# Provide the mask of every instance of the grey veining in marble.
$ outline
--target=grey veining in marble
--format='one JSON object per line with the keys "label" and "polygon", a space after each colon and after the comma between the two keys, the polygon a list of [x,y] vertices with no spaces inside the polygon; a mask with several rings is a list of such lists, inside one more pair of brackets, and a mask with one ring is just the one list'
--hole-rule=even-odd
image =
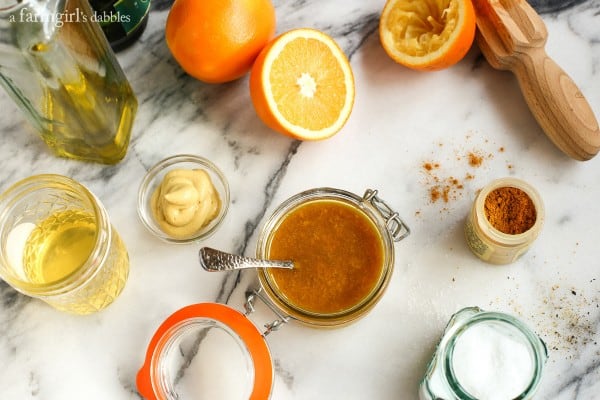
{"label": "grey veining in marble", "polygon": [[[253,257],[259,229],[275,207],[287,198],[310,187],[332,186],[362,194],[366,188],[378,189],[381,197],[396,209],[411,228],[412,236],[396,245],[395,270],[387,292],[371,313],[357,323],[336,330],[318,330],[291,323],[267,336],[276,375],[272,399],[417,399],[417,387],[449,316],[464,306],[509,312],[521,318],[547,342],[551,354],[537,399],[566,400],[600,400],[600,251],[600,157],[584,163],[569,160],[550,143],[528,110],[513,75],[490,68],[475,45],[461,63],[440,72],[420,73],[398,66],[385,54],[378,40],[378,20],[385,1],[275,1],[278,34],[297,27],[314,27],[332,35],[349,57],[356,81],[356,99],[350,120],[338,135],[323,142],[298,142],[272,132],[257,118],[249,98],[247,77],[222,85],[203,84],[186,75],[171,56],[164,40],[164,27],[171,0],[155,1],[148,27],[136,44],[117,55],[140,102],[128,155],[116,166],[89,164],[53,157],[30,129],[8,97],[0,92],[0,191],[17,180],[36,173],[61,173],[84,183],[102,200],[128,248],[131,265],[130,277],[122,295],[106,311],[87,317],[65,315],[21,295],[0,281],[0,398],[11,400],[139,400],[134,380],[154,331],[167,316],[183,306],[199,302],[222,302],[242,311],[245,292],[257,285],[254,271],[214,274],[202,271],[196,258],[200,245],[172,246],[150,236],[136,217],[137,188],[145,172],[160,159],[178,153],[194,153],[208,158],[226,173],[231,189],[232,205],[220,229],[202,245]],[[488,266],[470,253],[463,239],[463,223],[477,190],[491,180],[508,174],[528,181],[543,195],[547,221],[533,247],[517,262],[508,266]],[[595,112],[600,116],[600,1],[589,0],[543,16],[549,32],[547,51],[580,87]],[[274,317],[260,305],[251,317],[259,328]],[[447,199],[432,200],[432,190],[447,190]],[[478,156],[480,163],[469,163],[469,156]]]}
{"label": "grey veining in marble", "polygon": [[560,11],[574,6],[589,0],[527,0],[538,13],[547,13]]}

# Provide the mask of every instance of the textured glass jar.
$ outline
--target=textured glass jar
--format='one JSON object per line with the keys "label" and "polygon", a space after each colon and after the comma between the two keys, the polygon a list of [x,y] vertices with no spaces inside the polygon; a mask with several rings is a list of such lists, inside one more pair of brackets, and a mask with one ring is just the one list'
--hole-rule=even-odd
{"label": "textured glass jar", "polygon": [[[541,231],[545,217],[543,203],[539,194],[531,185],[519,179],[513,178],[502,178],[493,181],[487,185],[477,194],[465,224],[465,234],[467,243],[472,252],[481,259],[492,264],[507,264],[515,261],[528,250]],[[531,200],[536,211],[536,219],[534,224],[525,232],[518,234],[509,234],[502,232],[494,227],[487,218],[484,207],[487,196],[496,189],[504,187],[517,188],[525,193]]]}
{"label": "textured glass jar", "polygon": [[0,83],[52,151],[60,156],[109,164],[114,164],[125,156],[130,139],[131,131],[138,104],[130,85],[98,24],[94,20],[88,0],[0,0]]}
{"label": "textured glass jar", "polygon": [[259,269],[258,274],[261,285],[271,302],[283,313],[304,324],[315,327],[336,327],[348,324],[362,317],[376,305],[383,295],[387,287],[393,271],[395,258],[394,243],[403,239],[409,235],[410,231],[406,224],[400,219],[399,215],[377,196],[377,191],[368,189],[362,197],[343,190],[331,188],[316,188],[299,193],[287,200],[278,207],[267,221],[260,232],[257,247],[257,259],[268,259],[274,235],[278,227],[287,216],[299,207],[313,201],[329,201],[340,202],[351,207],[369,219],[376,227],[383,249],[383,264],[377,281],[369,294],[351,307],[339,312],[325,314],[311,312],[301,308],[289,301],[286,295],[279,290],[268,269]]}
{"label": "textured glass jar", "polygon": [[[121,292],[127,280],[129,269],[128,255],[124,244],[116,231],[111,225],[106,211],[99,201],[86,187],[67,177],[47,174],[33,176],[16,183],[0,195],[0,276],[10,285],[23,294],[40,299],[60,310],[76,314],[89,314],[100,310],[112,303]],[[66,264],[66,259],[77,253],[78,260],[73,261],[73,268],[63,271],[60,267]],[[84,236],[88,240],[83,247],[78,246]]]}
{"label": "textured glass jar", "polygon": [[[527,349],[529,368],[532,376],[521,377],[527,380],[524,390],[517,395],[511,395],[509,400],[513,399],[526,400],[533,398],[541,380],[545,364],[548,357],[546,345],[535,333],[519,320],[507,314],[496,312],[484,311],[477,307],[469,307],[461,310],[452,316],[439,343],[420,385],[419,395],[421,400],[479,400],[475,396],[469,393],[464,382],[459,381],[456,366],[458,362],[455,353],[457,346],[461,339],[470,329],[485,327],[510,340],[523,349]],[[471,371],[481,370],[486,371],[493,367],[486,365],[470,365]],[[483,344],[475,344],[480,346],[484,351]],[[499,384],[507,384],[507,382],[499,382]],[[506,353],[502,356],[510,357]]]}

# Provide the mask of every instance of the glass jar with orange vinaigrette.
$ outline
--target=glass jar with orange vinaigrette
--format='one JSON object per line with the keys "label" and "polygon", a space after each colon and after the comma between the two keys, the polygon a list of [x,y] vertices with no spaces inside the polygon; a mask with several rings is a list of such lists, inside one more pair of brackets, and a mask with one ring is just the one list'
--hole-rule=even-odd
{"label": "glass jar with orange vinaigrette", "polygon": [[[209,398],[262,400],[270,398],[273,381],[273,365],[265,336],[280,328],[292,319],[312,327],[341,327],[357,320],[373,308],[387,288],[394,267],[394,243],[410,235],[409,228],[389,206],[378,197],[376,190],[367,190],[363,197],[339,189],[319,188],[300,193],[290,198],[277,208],[261,230],[257,253],[260,258],[295,256],[294,270],[300,271],[300,278],[272,276],[270,271],[258,269],[262,288],[248,291],[243,313],[223,304],[203,303],[187,306],[171,314],[159,327],[150,341],[144,363],[137,375],[137,388],[147,400]],[[342,285],[340,290],[327,293],[315,302],[308,302],[301,294],[315,295],[335,280],[337,274],[346,275],[346,281],[357,279],[362,282],[356,286]],[[277,318],[265,324],[266,331],[260,332],[248,317],[253,313],[257,301],[263,302]],[[296,230],[302,231],[299,235],[306,235],[313,230],[316,236],[313,245],[320,242],[326,246],[316,249],[310,245],[292,246],[299,239]],[[316,281],[330,264],[337,271],[330,275],[317,288],[309,288],[307,284],[314,277]],[[338,261],[352,258],[356,268],[348,273],[343,272]],[[339,259],[333,264],[315,262],[324,255]],[[370,249],[365,252],[363,240],[369,243]],[[215,379],[200,379],[201,375],[211,376]],[[178,378],[183,367],[185,378]],[[333,305],[326,305],[327,300],[333,300]],[[305,229],[297,229],[305,222]],[[367,257],[359,255],[362,250]]]}
{"label": "glass jar with orange vinaigrette", "polygon": [[367,190],[362,197],[343,190],[331,188],[317,188],[300,193],[288,199],[275,210],[260,232],[257,248],[257,259],[291,259],[295,266],[293,270],[275,269],[259,269],[258,274],[261,286],[270,301],[283,313],[302,323],[315,327],[333,327],[346,325],[362,317],[375,306],[385,292],[393,271],[395,258],[394,244],[408,236],[410,231],[399,215],[377,196],[377,190]]}

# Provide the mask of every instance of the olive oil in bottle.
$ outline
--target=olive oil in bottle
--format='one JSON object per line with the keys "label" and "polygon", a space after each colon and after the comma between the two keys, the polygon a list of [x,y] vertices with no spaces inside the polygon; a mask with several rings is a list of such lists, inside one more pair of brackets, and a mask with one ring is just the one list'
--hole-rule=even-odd
{"label": "olive oil in bottle", "polygon": [[[87,0],[40,1],[36,0],[0,0],[0,80],[0,84],[14,100],[52,151],[58,155],[81,160],[112,164],[119,162],[126,154],[138,102],[99,24],[95,22],[96,17]],[[133,0],[141,5],[147,0]],[[123,13],[123,18],[133,18]]]}
{"label": "olive oil in bottle", "polygon": [[137,109],[137,103],[129,84],[115,81],[106,76],[102,77],[98,73],[81,69],[74,73],[59,86],[45,88],[43,108],[46,121],[54,121],[46,123],[46,129],[41,135],[44,140],[57,154],[65,157],[90,160],[111,164],[116,163],[124,157],[129,141],[131,128]]}

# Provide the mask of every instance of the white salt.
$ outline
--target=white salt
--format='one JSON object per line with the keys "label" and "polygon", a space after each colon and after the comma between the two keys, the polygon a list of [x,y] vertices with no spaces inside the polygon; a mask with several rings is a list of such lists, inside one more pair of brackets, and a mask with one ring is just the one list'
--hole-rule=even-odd
{"label": "white salt", "polygon": [[531,382],[534,374],[534,361],[531,346],[524,335],[514,327],[502,322],[483,322],[472,326],[459,336],[455,344],[452,362],[456,378],[461,385],[471,396],[481,400],[509,400],[517,397],[524,392]]}

